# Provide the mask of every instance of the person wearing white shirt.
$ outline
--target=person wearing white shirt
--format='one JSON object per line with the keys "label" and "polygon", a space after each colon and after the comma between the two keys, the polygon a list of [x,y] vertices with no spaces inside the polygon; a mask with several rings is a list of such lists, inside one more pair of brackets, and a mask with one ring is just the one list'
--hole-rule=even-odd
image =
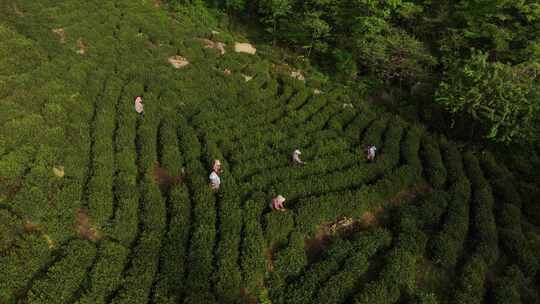
{"label": "person wearing white shirt", "polygon": [[213,170],[209,177],[210,181],[210,185],[213,190],[218,190],[220,186],[221,182],[219,175],[214,171]]}
{"label": "person wearing white shirt", "polygon": [[273,210],[283,211],[287,211],[286,210],[284,206],[284,202],[287,200],[281,195],[276,196],[278,197],[273,198],[270,205]]}
{"label": "person wearing white shirt", "polygon": [[137,113],[142,114],[144,110],[144,106],[142,101],[142,97],[141,96],[137,96],[135,99],[135,109]]}
{"label": "person wearing white shirt", "polygon": [[292,160],[294,164],[302,164],[300,165],[306,164],[300,158],[301,153],[299,149],[295,149],[293,152],[292,156]]}
{"label": "person wearing white shirt", "polygon": [[375,145],[370,145],[367,150],[367,157],[368,161],[369,161],[373,162],[375,159],[377,149]]}

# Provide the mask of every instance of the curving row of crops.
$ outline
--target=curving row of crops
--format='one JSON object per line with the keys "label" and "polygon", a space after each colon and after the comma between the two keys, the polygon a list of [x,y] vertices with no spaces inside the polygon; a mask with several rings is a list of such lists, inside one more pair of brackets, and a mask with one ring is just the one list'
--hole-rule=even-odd
{"label": "curving row of crops", "polygon": [[[321,90],[315,83],[299,81],[282,72],[261,56],[236,53],[228,46],[225,56],[205,47],[196,38],[209,36],[214,24],[188,5],[181,11],[169,11],[158,1],[39,1],[19,0],[0,4],[0,104],[0,181],[0,303],[317,303],[534,303],[540,299],[537,288],[540,263],[540,221],[535,213],[527,214],[531,193],[510,170],[488,153],[465,148],[358,99],[350,89],[333,85]],[[208,185],[209,169],[214,159],[223,161],[222,189],[214,193]],[[285,195],[287,212],[272,212],[267,202],[277,194]],[[173,55],[185,56],[191,63],[183,69],[174,69],[166,60]],[[367,144],[376,144],[379,152],[375,163],[366,163],[363,152]],[[290,152],[300,148],[306,166],[292,166],[289,162]],[[133,96],[144,96],[144,116],[133,110]],[[223,32],[216,37],[230,44],[239,38]],[[187,178],[180,184],[173,180],[185,172]],[[253,77],[249,82],[241,74]]]}

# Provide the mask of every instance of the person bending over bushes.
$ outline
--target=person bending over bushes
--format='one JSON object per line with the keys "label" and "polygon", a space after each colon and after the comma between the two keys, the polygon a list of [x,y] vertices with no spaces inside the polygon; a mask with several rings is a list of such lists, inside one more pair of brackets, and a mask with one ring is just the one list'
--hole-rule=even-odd
{"label": "person bending over bushes", "polygon": [[271,208],[274,210],[282,211],[286,211],[285,206],[284,208],[284,203],[286,200],[282,195],[278,195],[278,196],[272,199],[271,204]]}
{"label": "person bending over bushes", "polygon": [[135,101],[135,111],[140,114],[143,114],[144,110],[144,106],[143,104],[142,97],[140,96],[136,96]]}
{"label": "person bending over bushes", "polygon": [[377,149],[375,145],[369,145],[366,149],[367,154],[367,158],[368,162],[374,162],[375,160],[376,153]]}
{"label": "person bending over bushes", "polygon": [[306,163],[300,159],[300,157],[301,153],[299,149],[295,149],[292,154],[292,163],[295,165],[303,165]]}

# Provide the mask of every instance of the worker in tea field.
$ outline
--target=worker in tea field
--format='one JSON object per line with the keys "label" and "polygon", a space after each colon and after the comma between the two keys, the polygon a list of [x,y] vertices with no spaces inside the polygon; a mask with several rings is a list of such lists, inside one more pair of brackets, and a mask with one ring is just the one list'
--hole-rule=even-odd
{"label": "worker in tea field", "polygon": [[143,114],[144,108],[141,96],[137,96],[135,99],[135,109],[137,113],[142,114]]}
{"label": "worker in tea field", "polygon": [[214,160],[212,168],[212,171],[209,178],[210,178],[210,185],[213,190],[218,190],[220,186],[221,181],[219,176],[222,172],[222,169],[220,160]]}
{"label": "worker in tea field", "polygon": [[210,181],[210,186],[212,190],[219,190],[221,182],[219,175],[214,171],[213,170],[209,177]]}
{"label": "worker in tea field", "polygon": [[375,145],[369,145],[367,148],[367,160],[371,162],[373,162],[375,159],[377,149]]}
{"label": "worker in tea field", "polygon": [[292,156],[292,160],[293,164],[297,164],[301,165],[306,164],[300,158],[301,153],[299,149],[295,149],[297,150],[294,150]]}
{"label": "worker in tea field", "polygon": [[214,160],[213,167],[212,165],[212,170],[218,174],[221,174],[222,172],[222,166],[220,160]]}
{"label": "worker in tea field", "polygon": [[278,196],[272,199],[271,203],[271,207],[273,210],[286,211],[285,206],[284,208],[284,203],[286,200],[282,195],[278,195]]}

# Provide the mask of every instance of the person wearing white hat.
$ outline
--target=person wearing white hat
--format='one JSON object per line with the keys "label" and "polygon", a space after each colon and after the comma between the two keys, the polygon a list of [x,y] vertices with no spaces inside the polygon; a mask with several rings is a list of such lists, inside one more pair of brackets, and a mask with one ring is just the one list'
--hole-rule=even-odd
{"label": "person wearing white hat", "polygon": [[295,164],[302,164],[300,165],[306,164],[300,158],[301,153],[299,149],[295,149],[292,154],[292,162]]}
{"label": "person wearing white hat", "polygon": [[286,200],[282,195],[278,195],[278,196],[272,199],[271,203],[271,207],[273,210],[286,211],[286,210],[283,204]]}
{"label": "person wearing white hat", "polygon": [[371,162],[373,162],[375,159],[377,149],[375,145],[369,145],[367,149],[367,160]]}
{"label": "person wearing white hat", "polygon": [[214,160],[214,162],[212,168],[213,171],[217,173],[215,174],[220,174],[222,171],[221,163],[220,160]]}

